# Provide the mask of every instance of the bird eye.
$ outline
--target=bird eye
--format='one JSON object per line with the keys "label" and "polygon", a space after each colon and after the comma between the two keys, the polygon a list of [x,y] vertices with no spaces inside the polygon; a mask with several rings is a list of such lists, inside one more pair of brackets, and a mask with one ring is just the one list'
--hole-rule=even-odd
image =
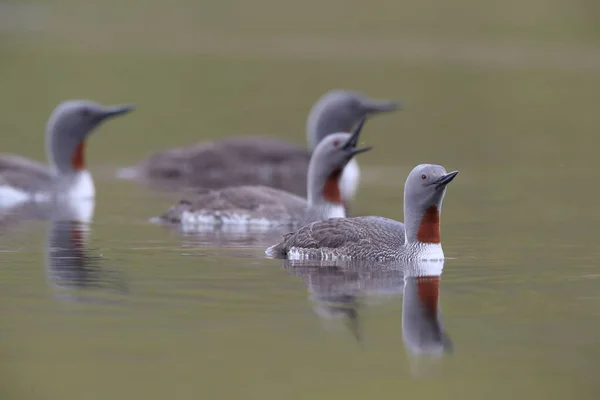
{"label": "bird eye", "polygon": [[333,146],[337,148],[339,146],[339,142],[340,141],[336,140],[333,142]]}
{"label": "bird eye", "polygon": [[427,175],[426,174],[422,174],[421,177],[422,180],[426,180],[427,179]]}
{"label": "bird eye", "polygon": [[80,113],[82,117],[89,117],[91,114],[90,110],[86,108],[84,108],[80,110]]}

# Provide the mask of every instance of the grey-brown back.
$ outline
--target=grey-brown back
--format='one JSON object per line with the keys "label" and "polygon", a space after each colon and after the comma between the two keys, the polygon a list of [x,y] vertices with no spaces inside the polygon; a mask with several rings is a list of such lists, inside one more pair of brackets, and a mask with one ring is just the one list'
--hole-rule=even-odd
{"label": "grey-brown back", "polygon": [[343,218],[334,218],[305,225],[295,232],[285,235],[282,241],[270,249],[269,253],[275,257],[287,257],[289,251],[293,248],[303,252],[304,258],[321,258],[324,251],[328,253],[328,257],[388,259],[398,259],[400,247],[404,245],[405,239],[404,223],[381,217],[369,216],[367,217]]}
{"label": "grey-brown back", "polygon": [[163,222],[170,223],[180,223],[184,212],[195,213],[199,215],[206,214],[206,215],[218,213],[223,218],[237,219],[241,214],[251,219],[263,219],[273,221],[289,221],[295,223],[305,217],[307,209],[307,201],[301,197],[273,188],[262,186],[240,186],[216,190],[204,189],[198,191],[196,195],[191,197],[187,200],[183,200],[160,217]]}
{"label": "grey-brown back", "polygon": [[0,186],[5,185],[28,192],[38,191],[50,187],[53,179],[53,175],[48,167],[38,162],[17,155],[9,154],[0,154]]}
{"label": "grey-brown back", "polygon": [[190,147],[176,148],[156,153],[137,167],[143,179],[152,185],[170,189],[178,189],[199,187],[214,189],[245,185],[261,185],[276,188],[305,197],[306,193],[307,171],[310,158],[309,152],[304,148],[278,139],[259,136],[248,136],[201,143]]}

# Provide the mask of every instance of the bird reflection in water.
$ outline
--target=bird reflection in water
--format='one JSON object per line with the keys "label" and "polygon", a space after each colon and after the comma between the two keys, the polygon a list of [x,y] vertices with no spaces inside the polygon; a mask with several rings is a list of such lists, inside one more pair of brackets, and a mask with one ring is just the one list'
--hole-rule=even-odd
{"label": "bird reflection in water", "polygon": [[122,294],[127,293],[128,288],[121,274],[103,267],[103,257],[94,250],[88,248],[87,243],[94,211],[94,200],[89,200],[75,202],[61,202],[53,203],[49,212],[49,226],[45,248],[47,277],[52,286],[56,289],[58,298],[66,301],[89,302],[109,301],[112,299],[92,295],[116,293]]}
{"label": "bird reflection in water", "polygon": [[353,335],[360,341],[359,314],[361,303],[378,304],[403,294],[402,313],[402,336],[405,347],[412,358],[439,357],[452,351],[452,342],[444,330],[439,303],[439,288],[444,261],[423,261],[380,263],[369,261],[296,261],[286,260],[283,265],[292,274],[303,277],[307,285],[311,300],[315,303],[314,309],[320,317],[330,319],[345,319],[347,326],[351,328]]}
{"label": "bird reflection in water", "polygon": [[373,262],[357,261],[298,261],[284,260],[284,266],[290,273],[301,277],[305,280],[311,299],[314,303],[313,308],[317,314],[326,321],[342,321],[350,330],[357,341],[361,341],[361,331],[359,315],[362,304],[376,302],[380,303],[386,299],[402,294],[403,276],[402,270],[393,265],[374,264]]}
{"label": "bird reflection in water", "polygon": [[321,265],[307,264],[300,262],[285,260],[284,265],[285,269],[292,274],[303,278],[307,286],[310,299],[314,302],[313,311],[326,322],[342,322],[350,331],[356,340],[360,343],[361,337],[359,318],[359,312],[360,303],[357,297],[359,293],[355,284],[357,280],[356,273],[349,268],[347,269],[321,263]]}
{"label": "bird reflection in water", "polygon": [[282,235],[277,231],[262,231],[258,229],[239,230],[217,229],[202,231],[198,229],[194,231],[186,232],[182,230],[173,228],[173,232],[177,233],[181,239],[181,242],[184,247],[197,248],[214,248],[219,247],[242,248],[260,248],[262,252],[259,252],[261,256],[267,246]]}
{"label": "bird reflection in water", "polygon": [[452,351],[453,347],[450,339],[444,329],[439,302],[439,289],[444,261],[423,261],[418,263],[407,264],[405,270],[405,277],[403,307],[402,313],[403,339],[411,353],[415,355],[424,355],[439,356]]}

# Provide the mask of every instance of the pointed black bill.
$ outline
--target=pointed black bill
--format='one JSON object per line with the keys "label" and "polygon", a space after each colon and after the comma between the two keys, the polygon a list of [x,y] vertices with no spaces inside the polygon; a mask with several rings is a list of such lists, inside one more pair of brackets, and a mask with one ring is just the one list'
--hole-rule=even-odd
{"label": "pointed black bill", "polygon": [[360,134],[365,122],[366,122],[366,116],[362,116],[357,125],[354,128],[351,134],[351,136],[344,146],[344,149],[350,150],[351,149],[355,149],[358,143],[359,138]]}
{"label": "pointed black bill", "polygon": [[441,188],[445,186],[453,180],[458,173],[458,171],[453,171],[442,176],[435,182],[436,186]]}
{"label": "pointed black bill", "polygon": [[350,150],[350,151],[352,155],[353,156],[361,153],[366,152],[372,149],[373,148],[372,146],[368,146],[368,147],[359,148]]}
{"label": "pointed black bill", "polygon": [[364,104],[364,108],[367,113],[374,114],[390,112],[396,111],[400,111],[404,109],[404,104],[400,101],[380,100],[378,101],[374,100],[370,100]]}
{"label": "pointed black bill", "polygon": [[106,110],[104,113],[103,117],[106,118],[110,118],[116,116],[125,114],[130,112],[134,110],[135,106],[132,104],[128,104],[124,105],[116,106],[106,108]]}
{"label": "pointed black bill", "polygon": [[363,127],[366,121],[367,117],[363,115],[358,123],[354,128],[349,139],[344,146],[344,150],[348,151],[351,155],[355,155],[372,149],[372,146],[361,148],[357,148],[358,143],[360,134]]}

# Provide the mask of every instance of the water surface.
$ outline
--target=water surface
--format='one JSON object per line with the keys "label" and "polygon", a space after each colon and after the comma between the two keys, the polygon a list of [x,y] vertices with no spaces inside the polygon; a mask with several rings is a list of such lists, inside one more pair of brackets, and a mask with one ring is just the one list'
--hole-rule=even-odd
{"label": "water surface", "polygon": [[[53,211],[47,219],[11,225],[0,238],[2,252],[3,364],[10,379],[5,388],[17,398],[47,398],[166,397],[276,397],[306,398],[329,393],[337,399],[407,392],[417,396],[440,395],[460,398],[505,397],[563,398],[574,390],[590,399],[596,391],[597,339],[599,302],[593,255],[580,246],[556,246],[542,251],[532,242],[518,242],[499,251],[489,240],[486,226],[452,217],[470,206],[459,201],[462,183],[449,188],[444,211],[443,231],[448,259],[441,265],[416,268],[370,264],[299,265],[264,258],[264,250],[278,235],[183,234],[145,221],[170,201],[129,184],[103,182],[124,207],[120,213],[105,213],[97,201],[92,223],[74,222],[82,211]],[[143,206],[126,207],[130,199],[146,199]]]}

